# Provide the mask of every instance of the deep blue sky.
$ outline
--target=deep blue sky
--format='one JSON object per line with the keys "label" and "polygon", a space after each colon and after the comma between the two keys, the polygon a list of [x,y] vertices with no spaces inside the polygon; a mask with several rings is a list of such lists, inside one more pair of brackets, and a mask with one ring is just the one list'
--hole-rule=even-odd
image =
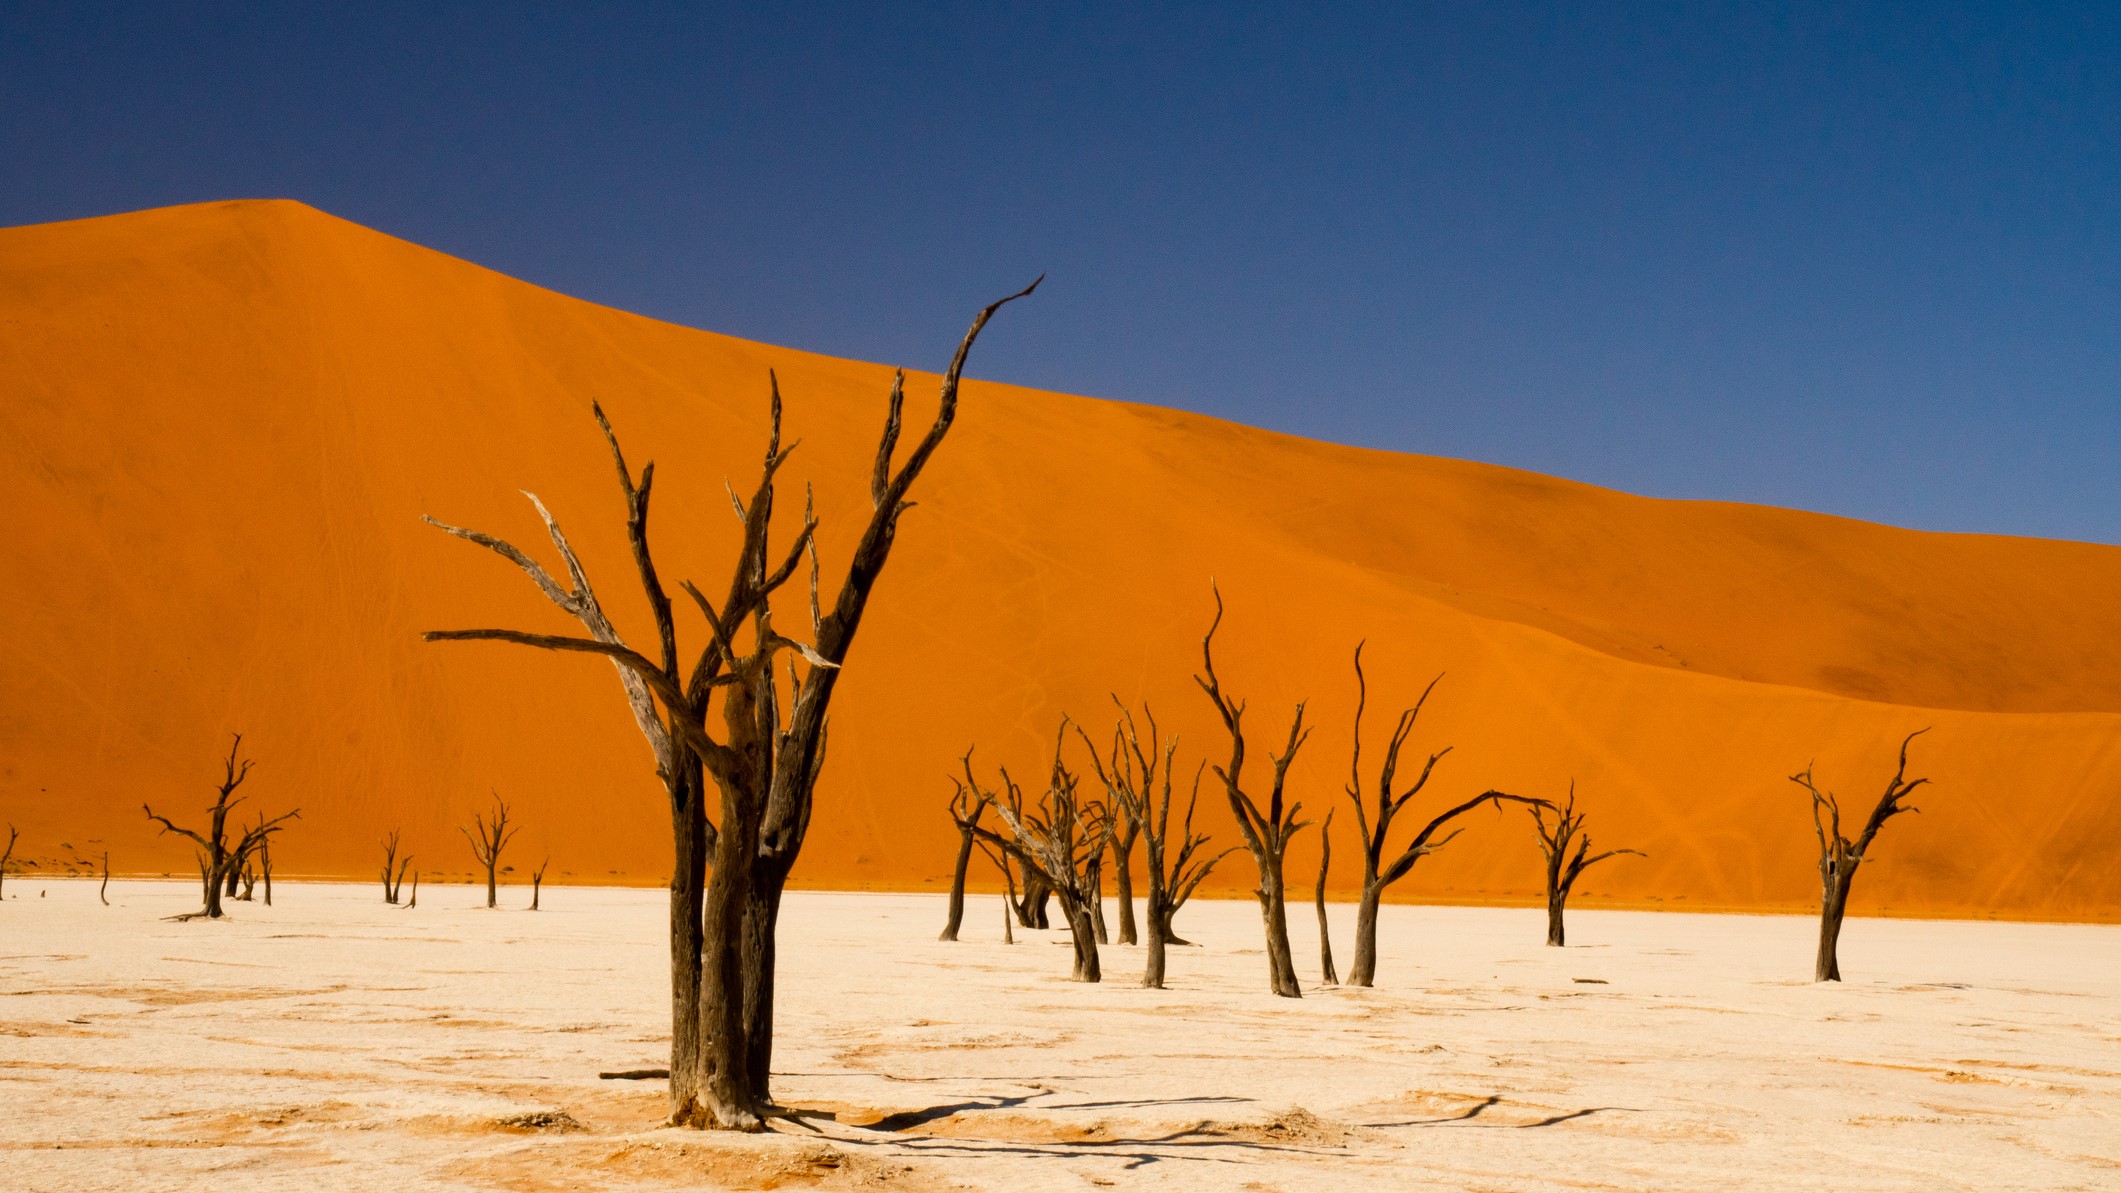
{"label": "deep blue sky", "polygon": [[666,319],[845,356],[938,368],[978,303],[1048,271],[1049,285],[983,342],[975,373],[1031,385],[1187,408],[1320,438],[1516,465],[1647,494],[1776,503],[1919,527],[2121,541],[2121,7],[1726,5],[1164,6],[1061,13],[1047,5],[852,5],[800,15],[576,5],[264,7],[0,4],[0,224],[37,222],[231,196],[285,196],[575,295]]}

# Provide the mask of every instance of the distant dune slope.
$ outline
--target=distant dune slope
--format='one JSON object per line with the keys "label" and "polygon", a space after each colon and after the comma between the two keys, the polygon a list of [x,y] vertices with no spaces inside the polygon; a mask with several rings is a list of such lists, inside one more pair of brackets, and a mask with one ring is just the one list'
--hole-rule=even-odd
{"label": "distant dune slope", "polygon": [[[1682,907],[1797,908],[1814,897],[1812,824],[1787,775],[1806,764],[1866,811],[1902,733],[1931,725],[1915,751],[1922,814],[1894,822],[1858,883],[1859,910],[2113,920],[2121,909],[2121,548],[1913,531],[1770,508],[1645,499],[1499,467],[1330,446],[1165,410],[975,383],[954,434],[923,481],[840,696],[818,820],[797,880],[815,886],[928,887],[948,869],[947,774],[960,754],[1033,772],[1063,710],[1101,730],[1111,694],[1151,701],[1181,738],[1184,770],[1223,748],[1192,679],[1214,576],[1229,601],[1221,668],[1264,746],[1303,698],[1319,727],[1291,780],[1309,812],[1345,802],[1354,643],[1369,641],[1372,740],[1435,673],[1446,672],[1409,750],[1451,746],[1425,807],[1492,787],[1556,795],[1574,778],[1599,842],[1647,849],[1585,878],[1588,896]],[[244,201],[0,231],[0,576],[9,617],[0,664],[0,809],[40,868],[109,851],[119,872],[187,872],[188,850],[151,832],[138,807],[200,808],[231,729],[257,754],[252,808],[303,807],[279,852],[288,871],[365,875],[382,831],[399,825],[429,874],[467,872],[471,856],[454,828],[491,789],[513,800],[527,826],[513,859],[585,880],[661,881],[668,833],[658,790],[608,664],[500,646],[419,643],[419,629],[471,625],[570,628],[511,567],[420,524],[421,513],[497,532],[550,557],[520,488],[540,493],[568,529],[622,625],[643,626],[612,473],[586,408],[602,399],[636,460],[658,460],[656,538],[665,576],[720,588],[735,526],[722,485],[756,477],[768,367],[778,370],[798,451],[787,475],[816,483],[828,580],[866,509],[866,472],[890,371],[678,327],[579,302],[289,203]],[[1529,827],[1516,813],[1484,814],[1400,888],[1422,898],[1522,898],[1538,883]],[[1341,885],[1353,878],[1345,814],[1337,820]],[[1230,834],[1219,799],[1203,788],[1204,820]],[[1223,863],[1227,890],[1251,881],[1242,855]],[[936,327],[934,366],[963,330]],[[1035,299],[998,324],[1039,318]],[[1289,872],[1310,876],[1309,839]]]}

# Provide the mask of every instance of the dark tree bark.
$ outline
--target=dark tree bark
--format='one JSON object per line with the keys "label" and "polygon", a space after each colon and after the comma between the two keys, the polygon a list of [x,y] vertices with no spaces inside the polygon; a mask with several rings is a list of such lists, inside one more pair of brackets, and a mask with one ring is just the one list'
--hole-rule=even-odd
{"label": "dark tree bark", "polygon": [[1297,820],[1301,801],[1285,803],[1284,792],[1287,770],[1309,733],[1304,727],[1305,704],[1298,703],[1283,752],[1269,757],[1273,768],[1267,808],[1263,811],[1241,785],[1246,746],[1241,720],[1246,705],[1227,696],[1222,690],[1212,661],[1212,640],[1224,613],[1221,595],[1215,591],[1216,615],[1203,641],[1204,673],[1195,679],[1215,707],[1231,740],[1229,763],[1215,768],[1258,874],[1257,892],[1264,928],[1271,991],[1280,996],[1298,998],[1302,994],[1295,975],[1287,931],[1283,867],[1288,841],[1310,822]]}
{"label": "dark tree bark", "polygon": [[227,839],[227,819],[230,811],[244,799],[233,795],[247,777],[254,761],[240,758],[241,734],[235,734],[224,767],[224,779],[218,784],[216,802],[208,807],[208,829],[203,833],[180,827],[143,804],[147,817],[159,824],[164,834],[174,833],[192,841],[197,852],[204,898],[202,910],[173,918],[180,920],[223,917],[223,889],[230,886],[253,849],[288,820],[300,817],[299,808],[272,818],[261,817],[257,825],[245,830],[232,848]]}
{"label": "dark tree bark", "polygon": [[263,902],[268,907],[273,905],[272,882],[272,863],[270,851],[270,834],[261,832],[258,849],[259,871],[263,888]]}
{"label": "dark tree bark", "polygon": [[1557,810],[1557,821],[1550,826],[1544,816],[1545,809],[1536,804],[1529,809],[1537,831],[1545,864],[1547,904],[1547,945],[1558,948],[1565,945],[1564,907],[1580,874],[1591,865],[1622,854],[1647,856],[1635,849],[1617,849],[1591,856],[1589,852],[1591,838],[1582,828],[1585,816],[1575,811],[1574,784],[1572,780],[1566,802]]}
{"label": "dark tree bark", "polygon": [[542,879],[549,865],[549,858],[543,860],[532,875],[533,898],[528,910],[535,911],[540,910],[541,891]]}
{"label": "dark tree bark", "polygon": [[1463,831],[1462,827],[1440,837],[1438,833],[1454,819],[1482,806],[1509,802],[1552,808],[1546,801],[1491,790],[1444,811],[1428,822],[1392,860],[1386,861],[1387,839],[1396,815],[1426,786],[1438,762],[1450,752],[1448,745],[1430,756],[1413,785],[1395,795],[1393,788],[1400,753],[1441,675],[1431,681],[1413,707],[1401,711],[1376,781],[1374,819],[1365,810],[1361,769],[1361,724],[1367,701],[1366,677],[1362,665],[1362,645],[1354,652],[1354,667],[1358,684],[1358,703],[1354,724],[1350,780],[1345,790],[1356,813],[1364,875],[1358,901],[1354,956],[1346,982],[1353,987],[1373,986],[1375,972],[1377,916],[1383,893],[1388,886],[1404,877],[1423,856],[1437,851]]}
{"label": "dark tree bark", "polygon": [[1899,802],[1930,780],[1923,778],[1906,780],[1909,747],[1915,737],[1928,732],[1927,728],[1910,733],[1901,743],[1896,770],[1855,842],[1842,835],[1838,797],[1816,786],[1810,766],[1790,780],[1809,791],[1820,849],[1819,870],[1822,886],[1820,935],[1815,961],[1815,981],[1842,981],[1838,961],[1838,940],[1855,876],[1880,828],[1893,816],[1920,810]]}
{"label": "dark tree bark", "polygon": [[407,854],[399,858],[401,831],[394,828],[383,841],[384,856],[381,875],[385,903],[393,905],[398,903],[406,872],[414,855]]}
{"label": "dark tree bark", "polygon": [[4,881],[8,865],[11,860],[13,849],[19,837],[18,830],[11,822],[8,826],[8,840],[4,851],[0,851],[0,897],[4,897]]}
{"label": "dark tree bark", "polygon": [[1109,817],[1103,817],[1094,832],[1097,839],[1097,847],[1086,859],[1084,865],[1089,911],[1096,941],[1101,945],[1110,944],[1109,931],[1103,908],[1103,860],[1109,845]]}
{"label": "dark tree bark", "polygon": [[486,908],[497,909],[497,869],[502,852],[521,826],[511,826],[509,806],[495,793],[493,797],[494,807],[491,815],[475,813],[472,826],[459,826],[471,847],[477,860],[486,872]]}
{"label": "dark tree bark", "polygon": [[1329,985],[1339,983],[1331,946],[1330,931],[1325,898],[1331,858],[1330,829],[1334,811],[1330,810],[1321,827],[1321,849],[1319,869],[1315,890],[1315,899],[1320,938],[1322,982]]}
{"label": "dark tree bark", "polygon": [[[770,1095],[774,938],[781,893],[808,832],[815,785],[826,753],[826,712],[875,585],[888,559],[912,486],[954,422],[963,367],[981,330],[1001,305],[1030,293],[1036,284],[979,312],[948,365],[934,422],[901,464],[895,464],[903,405],[903,374],[895,379],[871,475],[872,510],[829,610],[821,601],[814,521],[807,504],[802,526],[776,564],[770,543],[778,473],[793,449],[780,446],[781,405],[776,378],[769,372],[770,420],[762,474],[749,502],[730,494],[743,531],[727,594],[718,608],[691,582],[680,585],[703,617],[708,637],[689,669],[681,669],[673,607],[650,553],[648,524],[654,465],[633,474],[600,407],[592,404],[618,473],[634,562],[657,631],[648,653],[628,646],[601,608],[577,557],[543,504],[532,499],[568,569],[566,588],[523,552],[492,536],[442,525],[444,530],[494,551],[524,570],[552,602],[584,624],[587,638],[494,629],[429,632],[426,639],[500,641],[603,656],[614,663],[671,804],[674,855],[670,917],[673,1028],[670,1101],[672,1125],[758,1130],[774,1108]],[[774,628],[772,598],[808,558],[810,644],[795,641]],[[718,816],[707,817],[708,798],[717,798]]]}
{"label": "dark tree bark", "polygon": [[1095,983],[1101,980],[1099,941],[1092,912],[1095,862],[1104,849],[1101,808],[1079,799],[1077,777],[1066,768],[1061,749],[1069,726],[1065,718],[1056,741],[1046,791],[1028,808],[1021,789],[1005,768],[1000,768],[1001,790],[988,794],[974,777],[967,752],[964,765],[965,784],[985,796],[1011,835],[1005,837],[981,826],[974,829],[981,840],[1040,876],[1059,903],[1069,928],[1074,952],[1073,980]]}
{"label": "dark tree bark", "polygon": [[976,842],[975,830],[989,803],[985,793],[971,794],[961,781],[952,779],[956,789],[949,808],[950,814],[960,833],[960,841],[955,860],[946,924],[938,939],[944,941],[957,941],[964,910],[965,887],[971,858]]}
{"label": "dark tree bark", "polygon": [[407,901],[403,906],[408,910],[416,907],[419,878],[419,873],[416,869],[412,875],[413,885]]}
{"label": "dark tree bark", "polygon": [[[109,860],[109,854],[106,849],[103,857],[102,880],[99,890],[99,899],[104,906],[108,906],[107,889],[110,877]],[[0,856],[0,868],[4,868],[5,858]],[[12,836],[9,846],[10,854],[12,847]],[[9,827],[12,835],[12,826]]]}

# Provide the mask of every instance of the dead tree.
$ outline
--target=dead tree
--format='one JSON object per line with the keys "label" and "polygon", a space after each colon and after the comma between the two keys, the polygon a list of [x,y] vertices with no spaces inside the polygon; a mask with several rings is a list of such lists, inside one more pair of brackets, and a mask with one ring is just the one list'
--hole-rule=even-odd
{"label": "dead tree", "polygon": [[[822,604],[814,519],[806,508],[802,526],[777,562],[770,544],[778,473],[794,448],[782,449],[778,382],[769,372],[770,420],[762,473],[749,502],[731,495],[743,532],[726,595],[718,608],[690,581],[681,586],[706,621],[707,639],[689,667],[682,667],[672,603],[651,557],[648,528],[653,465],[633,474],[600,407],[592,406],[613,458],[626,508],[626,535],[656,632],[646,653],[628,645],[605,613],[574,551],[542,503],[532,499],[566,568],[566,587],[519,549],[490,535],[444,526],[451,533],[494,551],[524,570],[554,604],[583,624],[586,637],[481,629],[429,633],[427,640],[490,640],[605,656],[614,666],[670,802],[674,851],[669,928],[672,956],[671,1123],[760,1131],[769,1112],[777,916],[785,883],[805,839],[825,748],[826,713],[875,585],[888,559],[910,490],[954,422],[963,367],[982,328],[999,308],[1037,285],[981,310],[958,347],[943,378],[935,420],[901,465],[895,465],[903,405],[903,374],[895,378],[870,478],[872,514],[858,536],[837,596]],[[808,557],[810,645],[798,644],[774,627],[772,599]],[[710,779],[719,798],[718,819],[707,815]],[[722,724],[718,737],[709,726],[718,711]]]}
{"label": "dead tree", "polygon": [[398,903],[405,875],[413,856],[409,854],[399,857],[401,830],[393,828],[382,842],[384,854],[381,876],[385,903],[393,905]]}
{"label": "dead tree", "polygon": [[1582,828],[1585,816],[1575,810],[1573,779],[1566,802],[1557,810],[1557,821],[1549,826],[1544,813],[1550,806],[1533,805],[1528,810],[1534,821],[1545,862],[1547,903],[1547,946],[1563,947],[1565,943],[1564,913],[1567,900],[1578,877],[1589,866],[1619,855],[1648,856],[1635,849],[1616,849],[1589,856],[1591,837]]}
{"label": "dead tree", "polygon": [[270,850],[270,834],[261,833],[258,849],[258,867],[263,886],[263,903],[269,907],[273,905],[272,884],[272,862]]}
{"label": "dead tree", "polygon": [[541,889],[542,879],[549,865],[549,857],[542,862],[532,874],[533,898],[528,910],[535,911],[540,910]]}
{"label": "dead tree", "polygon": [[1552,808],[1548,802],[1491,790],[1446,810],[1431,819],[1395,857],[1386,861],[1387,840],[1396,815],[1425,788],[1439,761],[1451,752],[1448,746],[1429,756],[1414,784],[1396,794],[1393,790],[1400,753],[1441,676],[1431,680],[1414,706],[1401,712],[1389,742],[1376,782],[1374,817],[1365,811],[1361,765],[1361,724],[1366,706],[1367,691],[1361,644],[1354,653],[1354,667],[1358,684],[1358,702],[1354,723],[1350,778],[1346,791],[1356,813],[1363,868],[1357,915],[1354,956],[1346,982],[1355,987],[1371,987],[1375,975],[1377,918],[1382,895],[1388,886],[1406,876],[1421,858],[1440,849],[1464,830],[1456,829],[1439,837],[1438,833],[1451,821],[1483,805],[1511,802]]}
{"label": "dead tree", "polygon": [[[1106,756],[1102,759],[1096,746],[1078,725],[1077,731],[1107,792],[1104,848],[1096,861],[1101,868],[1105,855],[1110,855],[1114,870],[1118,917],[1118,944],[1137,944],[1137,929],[1134,915],[1131,867],[1132,854],[1141,831],[1140,823],[1118,804],[1121,796],[1114,782],[1124,765],[1131,765],[1131,760],[1124,757],[1125,729],[1132,719],[1128,711],[1115,694],[1112,699],[1120,709],[1121,721],[1115,728],[1113,741]],[[1106,941],[1100,881],[1097,885],[1099,897],[1096,920],[1101,943]],[[1151,757],[1156,754],[1154,719],[1150,717],[1152,730]]]}
{"label": "dead tree", "polygon": [[1283,867],[1288,842],[1310,822],[1297,820],[1301,802],[1285,802],[1284,789],[1288,767],[1309,734],[1304,727],[1305,704],[1298,702],[1282,754],[1269,756],[1273,769],[1265,811],[1242,787],[1242,770],[1247,749],[1241,719],[1246,706],[1223,693],[1212,659],[1212,640],[1224,614],[1222,598],[1215,590],[1216,615],[1203,641],[1204,674],[1194,677],[1214,705],[1231,740],[1229,763],[1215,767],[1258,875],[1257,894],[1264,925],[1271,990],[1277,995],[1295,998],[1302,996],[1295,974],[1287,932]]}
{"label": "dead tree", "polygon": [[161,826],[162,832],[179,834],[195,843],[205,902],[200,911],[173,918],[180,920],[223,917],[223,892],[257,843],[280,828],[285,821],[301,816],[298,808],[275,817],[261,817],[258,825],[245,830],[232,848],[227,838],[227,819],[230,811],[246,797],[233,797],[253,765],[253,760],[240,758],[241,734],[235,734],[224,767],[224,778],[218,785],[216,802],[208,807],[208,829],[203,833],[180,827],[143,804],[146,815]]}
{"label": "dead tree", "polygon": [[[1073,980],[1093,983],[1102,980],[1098,942],[1090,905],[1093,891],[1091,867],[1104,846],[1098,810],[1079,799],[1077,777],[1066,768],[1061,751],[1067,726],[1064,720],[1045,790],[1034,804],[1027,807],[1022,789],[1003,767],[1000,771],[1001,788],[989,800],[1009,833],[1006,837],[982,826],[974,829],[982,841],[1041,875],[1060,904],[1073,941]],[[964,770],[967,785],[982,791],[970,767],[968,754]]]}
{"label": "dead tree", "polygon": [[1173,766],[1178,742],[1163,743],[1153,713],[1144,705],[1143,718],[1149,725],[1149,740],[1145,747],[1131,712],[1122,705],[1110,759],[1098,763],[1095,750],[1091,754],[1115,812],[1145,844],[1149,890],[1145,910],[1147,941],[1144,986],[1161,989],[1165,981],[1167,945],[1187,943],[1176,939],[1171,926],[1174,914],[1225,853],[1209,856],[1201,852],[1209,838],[1191,831],[1201,772],[1197,771],[1175,851],[1169,837]]}
{"label": "dead tree", "polygon": [[[104,906],[108,906],[107,889],[110,876],[109,863],[109,853],[106,849],[103,858],[102,881],[99,890],[99,899]],[[10,852],[12,846],[12,842],[10,842]]]}
{"label": "dead tree", "polygon": [[1853,842],[1843,835],[1837,796],[1816,786],[1811,765],[1790,780],[1808,790],[1820,849],[1819,872],[1822,884],[1820,935],[1815,964],[1815,981],[1841,981],[1838,963],[1838,940],[1854,877],[1881,826],[1894,816],[1919,810],[1899,802],[1928,781],[1924,778],[1906,780],[1908,748],[1915,737],[1928,732],[1927,728],[1910,733],[1900,745],[1897,768],[1859,835]]}
{"label": "dead tree", "polygon": [[976,842],[976,827],[992,799],[984,792],[972,793],[960,780],[952,779],[956,788],[948,810],[961,835],[953,873],[946,924],[938,939],[942,941],[957,941],[963,916],[965,888],[971,858]]}
{"label": "dead tree", "polygon": [[1321,850],[1319,868],[1315,891],[1315,899],[1320,941],[1322,982],[1329,985],[1339,983],[1332,951],[1326,904],[1326,891],[1331,859],[1330,828],[1334,812],[1330,809],[1321,826]]}
{"label": "dead tree", "polygon": [[412,874],[413,884],[408,900],[403,906],[408,910],[416,907],[419,878],[419,873],[416,869]]}
{"label": "dead tree", "polygon": [[471,846],[476,859],[486,871],[487,909],[497,908],[497,867],[502,851],[521,826],[510,826],[510,808],[496,793],[493,797],[494,807],[491,816],[475,812],[473,825],[459,827]]}
{"label": "dead tree", "polygon": [[0,851],[0,897],[4,897],[4,881],[8,865],[11,860],[13,850],[19,837],[19,832],[11,822],[8,826],[9,837],[4,851]]}

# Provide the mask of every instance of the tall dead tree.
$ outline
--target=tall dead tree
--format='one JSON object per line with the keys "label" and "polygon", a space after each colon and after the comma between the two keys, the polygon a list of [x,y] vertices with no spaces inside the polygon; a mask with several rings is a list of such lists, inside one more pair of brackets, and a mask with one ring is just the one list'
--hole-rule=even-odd
{"label": "tall dead tree", "polygon": [[8,826],[8,840],[4,851],[0,851],[0,896],[4,896],[4,881],[8,865],[11,860],[13,850],[19,837],[19,832],[11,822]]}
{"label": "tall dead tree", "polygon": [[952,779],[956,788],[948,810],[961,835],[955,861],[946,924],[938,939],[942,941],[957,941],[963,916],[965,888],[971,858],[976,842],[976,828],[992,798],[987,792],[971,792],[961,780]]}
{"label": "tall dead tree", "polygon": [[[1079,798],[1077,777],[1066,768],[1061,751],[1067,727],[1064,721],[1044,793],[1028,807],[1021,788],[1002,767],[999,791],[991,794],[990,802],[1009,833],[1006,837],[982,826],[975,829],[981,840],[1039,874],[1058,900],[1070,930],[1073,947],[1073,980],[1093,983],[1102,980],[1098,941],[1090,906],[1094,893],[1092,866],[1104,847],[1100,811]],[[982,791],[970,767],[968,754],[964,770],[967,785]]]}
{"label": "tall dead tree", "polygon": [[1213,665],[1212,641],[1225,612],[1219,590],[1214,591],[1216,614],[1203,641],[1204,674],[1194,677],[1214,705],[1231,741],[1229,761],[1215,768],[1258,874],[1257,895],[1263,920],[1271,990],[1278,996],[1301,998],[1288,938],[1283,867],[1288,842],[1309,822],[1296,819],[1302,803],[1284,801],[1287,769],[1310,732],[1304,727],[1305,704],[1298,702],[1283,752],[1269,757],[1273,768],[1265,810],[1242,787],[1242,772],[1247,747],[1241,719],[1246,706],[1224,694]]}
{"label": "tall dead tree", "polygon": [[493,797],[494,807],[491,816],[475,812],[472,826],[459,826],[486,874],[486,908],[497,909],[497,868],[502,851],[521,826],[510,825],[510,807],[495,793]]}
{"label": "tall dead tree", "polygon": [[1565,945],[1564,914],[1566,902],[1579,875],[1591,865],[1621,855],[1648,856],[1635,849],[1616,849],[1593,855],[1589,854],[1591,838],[1583,829],[1585,815],[1575,810],[1574,783],[1572,779],[1566,801],[1556,812],[1557,818],[1551,826],[1544,816],[1548,808],[1536,804],[1528,809],[1534,821],[1545,863],[1547,902],[1547,945],[1558,948]]}
{"label": "tall dead tree", "polygon": [[532,874],[533,898],[528,910],[535,911],[540,910],[541,892],[542,879],[549,866],[549,857],[541,862]]}
{"label": "tall dead tree", "polygon": [[1897,769],[1854,842],[1843,835],[1837,796],[1816,786],[1811,765],[1790,780],[1808,790],[1820,849],[1819,870],[1822,886],[1820,934],[1815,963],[1815,981],[1842,981],[1838,963],[1838,940],[1854,878],[1881,826],[1895,815],[1919,811],[1900,802],[1929,779],[1906,779],[1909,746],[1915,737],[1928,732],[1927,728],[1910,733],[1900,745]]}
{"label": "tall dead tree", "polygon": [[1414,784],[1396,794],[1393,789],[1400,753],[1429,697],[1442,677],[1433,678],[1413,707],[1401,711],[1376,780],[1374,810],[1365,812],[1361,766],[1361,725],[1368,697],[1360,643],[1354,653],[1354,667],[1358,684],[1358,702],[1354,723],[1350,778],[1346,791],[1356,814],[1363,869],[1356,924],[1355,949],[1347,982],[1354,987],[1370,987],[1375,978],[1377,918],[1382,895],[1388,886],[1406,876],[1421,858],[1438,850],[1463,831],[1461,827],[1439,837],[1438,833],[1453,820],[1483,805],[1511,802],[1552,808],[1546,801],[1491,790],[1437,814],[1388,862],[1387,841],[1396,815],[1425,788],[1439,761],[1451,752],[1448,746],[1429,756]]}
{"label": "tall dead tree", "polygon": [[204,833],[182,828],[143,803],[146,816],[159,824],[164,834],[175,833],[195,843],[205,903],[200,911],[173,918],[181,920],[223,917],[223,891],[257,843],[291,819],[301,816],[298,808],[271,818],[262,817],[257,825],[244,830],[232,847],[227,838],[229,812],[245,798],[233,795],[246,779],[254,760],[240,758],[241,734],[235,734],[224,767],[224,777],[217,787],[217,800],[207,808],[208,826]]}
{"label": "tall dead tree", "polygon": [[[903,406],[903,374],[895,378],[870,478],[872,509],[829,610],[821,602],[815,521],[807,507],[802,527],[777,562],[770,543],[778,473],[794,448],[782,449],[779,390],[771,373],[769,432],[761,477],[748,503],[731,495],[743,532],[726,595],[718,608],[690,581],[681,585],[704,619],[708,636],[689,668],[682,667],[673,606],[651,557],[648,529],[653,464],[634,476],[600,407],[592,406],[616,466],[636,570],[655,624],[654,644],[646,654],[628,645],[608,618],[571,546],[543,504],[532,498],[570,578],[566,587],[522,551],[491,535],[445,526],[444,530],[496,552],[526,572],[552,602],[584,625],[583,637],[484,628],[430,633],[427,640],[490,640],[606,656],[613,664],[670,802],[674,852],[669,927],[672,956],[671,1123],[758,1131],[773,1108],[770,1093],[776,928],[783,887],[805,839],[825,746],[827,710],[915,482],[954,422],[963,367],[982,328],[1001,306],[1034,290],[1034,286],[986,307],[975,317],[942,379],[936,417],[901,465],[895,465]],[[772,599],[809,558],[811,644],[799,644],[774,628]],[[718,818],[707,815],[710,779],[719,798]],[[719,738],[709,727],[717,711],[722,722]]]}
{"label": "tall dead tree", "polygon": [[1330,868],[1331,851],[1330,830],[1334,811],[1330,809],[1321,827],[1321,854],[1315,890],[1315,899],[1320,941],[1322,982],[1329,985],[1339,983],[1331,945],[1330,931],[1325,898]]}
{"label": "tall dead tree", "polygon": [[384,901],[394,906],[398,903],[406,872],[413,858],[411,854],[399,855],[401,830],[393,828],[382,842],[384,855],[381,874]]}

